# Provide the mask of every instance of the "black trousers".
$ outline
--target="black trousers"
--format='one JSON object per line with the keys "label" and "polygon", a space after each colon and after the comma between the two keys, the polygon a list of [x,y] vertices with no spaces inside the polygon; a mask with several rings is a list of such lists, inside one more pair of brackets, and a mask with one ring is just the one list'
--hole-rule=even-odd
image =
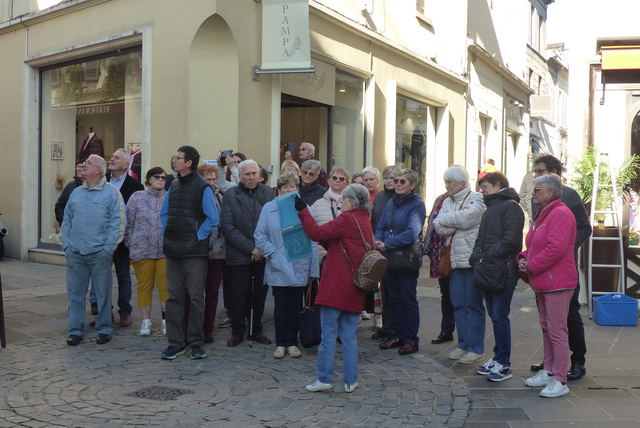
{"label": "black trousers", "polygon": [[303,297],[306,287],[272,286],[272,291],[274,298],[274,318],[276,337],[276,346],[282,346],[286,347],[298,345],[297,335],[298,337],[300,312],[303,306]]}
{"label": "black trousers", "polygon": [[439,278],[438,281],[441,294],[441,311],[442,315],[441,326],[441,333],[446,334],[452,334],[455,330],[455,325],[454,310],[453,306],[451,302],[449,284],[449,278]]}
{"label": "black trousers", "polygon": [[263,316],[265,301],[269,287],[264,284],[265,261],[260,261],[245,265],[234,265],[228,266],[227,275],[224,280],[223,287],[225,297],[225,304],[228,304],[227,309],[232,322],[232,335],[244,335],[247,330],[247,325],[251,318],[251,309],[253,309],[253,328],[249,332],[254,335],[261,334],[263,329],[261,320]]}
{"label": "black trousers", "polygon": [[567,324],[568,328],[569,346],[572,353],[571,358],[571,363],[585,365],[585,354],[587,353],[583,322],[579,312],[580,306],[578,299],[580,288],[580,284],[578,283],[570,302]]}

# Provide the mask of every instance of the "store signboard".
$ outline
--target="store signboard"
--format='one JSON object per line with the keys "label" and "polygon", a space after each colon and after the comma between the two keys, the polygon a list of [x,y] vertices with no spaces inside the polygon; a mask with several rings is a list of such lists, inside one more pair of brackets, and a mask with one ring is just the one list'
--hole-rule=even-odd
{"label": "store signboard", "polygon": [[315,68],[315,73],[298,73],[282,75],[281,86],[281,92],[291,95],[329,105],[335,105],[335,83],[336,75],[334,66],[317,60],[312,60],[311,63]]}
{"label": "store signboard", "polygon": [[262,0],[262,61],[261,70],[268,70],[307,69],[310,65],[309,16],[309,9],[308,0]]}

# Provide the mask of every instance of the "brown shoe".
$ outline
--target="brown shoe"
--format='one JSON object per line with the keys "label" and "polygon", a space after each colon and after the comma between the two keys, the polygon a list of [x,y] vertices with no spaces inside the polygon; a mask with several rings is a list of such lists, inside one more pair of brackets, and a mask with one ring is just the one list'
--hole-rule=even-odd
{"label": "brown shoe", "polygon": [[401,355],[406,355],[414,353],[418,351],[419,347],[417,342],[410,341],[406,341],[404,345],[397,351]]}
{"label": "brown shoe", "polygon": [[262,344],[272,344],[272,340],[265,336],[261,334],[256,335],[248,336],[247,339]]}
{"label": "brown shoe", "polygon": [[387,349],[398,348],[402,347],[405,343],[403,340],[396,337],[392,337],[392,338],[379,344],[380,349]]}
{"label": "brown shoe", "polygon": [[233,335],[228,339],[227,343],[227,347],[237,347],[240,343],[244,341],[244,339],[243,335]]}
{"label": "brown shoe", "polygon": [[120,323],[119,323],[121,327],[127,327],[132,325],[132,319],[131,314],[121,314],[120,317]]}

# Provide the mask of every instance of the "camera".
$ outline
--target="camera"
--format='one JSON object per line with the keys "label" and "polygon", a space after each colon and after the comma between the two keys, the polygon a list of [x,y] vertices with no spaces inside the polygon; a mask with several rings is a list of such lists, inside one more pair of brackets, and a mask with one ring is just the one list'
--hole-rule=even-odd
{"label": "camera", "polygon": [[226,167],[226,158],[233,155],[233,150],[225,150],[221,152],[220,157],[220,165],[224,167]]}

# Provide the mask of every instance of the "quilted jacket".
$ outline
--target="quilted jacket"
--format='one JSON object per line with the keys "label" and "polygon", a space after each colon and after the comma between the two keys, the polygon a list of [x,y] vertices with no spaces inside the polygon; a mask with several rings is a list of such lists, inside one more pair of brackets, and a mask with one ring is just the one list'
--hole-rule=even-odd
{"label": "quilted jacket", "polygon": [[361,259],[367,250],[364,244],[358,228],[354,220],[356,218],[362,230],[366,242],[373,242],[373,233],[369,221],[369,213],[365,210],[361,209],[344,212],[335,219],[321,226],[317,225],[309,209],[305,208],[299,214],[304,229],[311,239],[321,244],[327,251],[327,256],[322,270],[318,293],[314,304],[335,308],[354,313],[362,313],[365,292],[353,284],[353,274],[342,252],[341,240],[356,272],[359,267]]}
{"label": "quilted jacket", "polygon": [[573,255],[573,250],[576,234],[576,221],[572,212],[562,201],[558,199],[545,206],[532,224],[525,241],[527,249],[516,256],[519,262],[522,258],[528,259],[529,275],[522,278],[537,292],[548,292],[575,288],[578,280],[576,267]]}
{"label": "quilted jacket", "polygon": [[485,208],[482,195],[477,192],[472,192],[470,187],[466,187],[454,195],[451,195],[444,203],[440,212],[434,222],[434,226],[438,234],[442,236],[450,236],[454,234],[451,251],[451,263],[453,269],[471,267],[469,261],[478,233],[479,228]]}

